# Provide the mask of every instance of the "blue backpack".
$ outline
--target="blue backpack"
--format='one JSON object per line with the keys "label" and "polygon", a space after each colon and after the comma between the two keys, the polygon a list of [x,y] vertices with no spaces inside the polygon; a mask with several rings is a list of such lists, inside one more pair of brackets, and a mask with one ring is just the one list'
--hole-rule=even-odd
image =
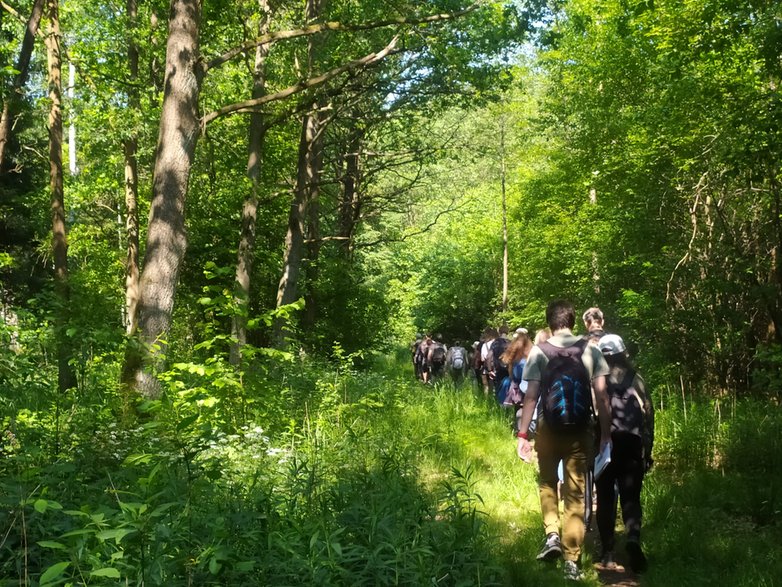
{"label": "blue backpack", "polygon": [[563,349],[546,342],[537,345],[548,358],[548,362],[542,373],[541,382],[541,402],[543,418],[552,429],[561,430],[582,430],[587,428],[592,420],[592,398],[590,377],[581,359],[588,343],[584,338],[572,345]]}

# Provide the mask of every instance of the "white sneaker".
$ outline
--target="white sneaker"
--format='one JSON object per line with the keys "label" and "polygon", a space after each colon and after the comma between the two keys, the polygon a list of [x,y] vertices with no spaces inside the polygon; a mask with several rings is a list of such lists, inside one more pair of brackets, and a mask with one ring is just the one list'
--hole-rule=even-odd
{"label": "white sneaker", "polygon": [[543,547],[537,556],[537,560],[552,561],[560,557],[562,553],[560,538],[557,533],[553,532],[547,535],[546,540]]}
{"label": "white sneaker", "polygon": [[570,560],[564,562],[563,572],[565,580],[578,581],[583,581],[585,577],[584,573],[580,570],[575,562]]}

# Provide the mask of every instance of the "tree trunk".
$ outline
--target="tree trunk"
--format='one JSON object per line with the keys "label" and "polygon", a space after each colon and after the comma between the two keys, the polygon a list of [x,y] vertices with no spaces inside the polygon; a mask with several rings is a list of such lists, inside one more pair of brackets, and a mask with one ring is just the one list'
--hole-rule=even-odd
{"label": "tree trunk", "polygon": [[140,295],[138,307],[139,346],[130,348],[124,371],[124,380],[146,397],[158,397],[159,385],[154,374],[163,364],[171,321],[178,275],[186,249],[185,216],[185,202],[190,172],[200,131],[198,112],[198,102],[203,70],[199,55],[198,37],[201,13],[199,0],[171,0],[169,30],[166,53],[165,91],[163,100],[153,179],[153,192],[150,213],[144,267],[140,280]]}
{"label": "tree trunk", "polygon": [[[261,113],[253,113],[250,119],[247,172],[252,184],[251,192],[243,204],[235,280],[235,302],[238,309],[232,320],[232,333],[234,340],[230,352],[230,363],[238,366],[241,361],[241,350],[247,339],[247,319],[249,310],[250,287],[256,235],[256,228],[260,171],[266,134],[264,118]],[[256,49],[254,71],[253,75],[254,81],[252,95],[253,99],[259,98],[265,94],[266,70],[266,62],[270,48],[270,44],[261,44]],[[270,14],[268,0],[258,0],[261,14],[258,32],[261,37],[269,32]]]}
{"label": "tree trunk", "polygon": [[[314,175],[312,151],[318,131],[317,118],[313,112],[304,116],[301,131],[297,163],[297,178],[293,200],[290,207],[283,262],[283,273],[279,283],[276,304],[277,308],[293,303],[298,297],[298,283],[304,252],[304,239],[309,187],[314,179]],[[282,318],[277,318],[272,329],[276,346],[284,346],[291,333]]]}
{"label": "tree trunk", "polygon": [[360,163],[360,154],[362,135],[361,131],[354,126],[350,132],[347,148],[347,152],[344,156],[345,161],[342,182],[342,189],[340,205],[339,227],[340,247],[343,256],[346,260],[350,259],[353,249],[353,238],[360,215],[361,207],[360,196],[361,174]]}
{"label": "tree trunk", "polygon": [[310,155],[312,159],[311,165],[312,171],[312,181],[308,190],[308,216],[307,237],[308,245],[307,249],[306,280],[307,287],[306,291],[304,319],[305,328],[311,330],[315,325],[318,309],[317,282],[319,274],[318,265],[321,246],[320,221],[320,193],[319,184],[323,161],[323,137],[325,130],[325,124],[322,119],[322,115],[318,109],[314,114],[316,119],[315,123],[318,129]]}
{"label": "tree trunk", "polygon": [[[323,127],[317,103],[312,104],[312,111],[303,117],[297,162],[297,178],[293,201],[290,208],[283,263],[283,273],[278,286],[277,308],[293,303],[298,298],[298,282],[304,256],[304,245],[305,225],[310,197],[316,194],[318,177],[320,170],[321,158],[319,154]],[[273,326],[273,336],[276,346],[284,346],[291,333],[285,320],[277,317]],[[320,0],[308,0],[306,8],[307,24],[311,24],[320,14]],[[317,50],[314,42],[311,38],[308,44],[308,75],[312,73],[314,60]]]}
{"label": "tree trunk", "polygon": [[34,47],[35,36],[37,35],[44,6],[44,0],[35,0],[27,23],[18,58],[15,67],[17,72],[10,90],[3,105],[3,110],[0,119],[0,173],[4,169],[6,148],[11,134],[13,124],[12,122],[16,107],[20,99],[20,95],[29,75],[29,66]]}
{"label": "tree trunk", "polygon": [[57,312],[56,328],[58,351],[58,385],[61,392],[77,385],[73,368],[70,362],[72,355],[67,333],[67,328],[69,321],[69,293],[67,258],[67,242],[64,201],[62,150],[63,136],[62,105],[62,77],[61,40],[59,24],[58,0],[47,0],[49,30],[46,36],[50,109],[48,124],[49,140],[50,184],[54,271],[55,286],[60,306]]}
{"label": "tree trunk", "polygon": [[[138,139],[137,130],[134,128],[124,143],[125,171],[125,186],[127,249],[125,276],[126,299],[125,304],[125,324],[127,334],[134,335],[137,325],[137,310],[139,295],[139,284],[140,268],[139,264],[140,246],[140,226],[138,214],[138,168],[137,159]],[[137,87],[139,76],[139,52],[135,37],[137,25],[137,0],[127,0],[128,33],[128,63],[129,75],[128,104],[131,110],[139,111],[140,107],[140,99]]]}
{"label": "tree trunk", "polygon": [[505,137],[505,120],[504,117],[500,120],[501,126],[500,132],[501,180],[502,220],[503,255],[502,276],[502,312],[508,311],[508,279],[509,259],[508,240],[507,217],[506,178],[506,160]]}

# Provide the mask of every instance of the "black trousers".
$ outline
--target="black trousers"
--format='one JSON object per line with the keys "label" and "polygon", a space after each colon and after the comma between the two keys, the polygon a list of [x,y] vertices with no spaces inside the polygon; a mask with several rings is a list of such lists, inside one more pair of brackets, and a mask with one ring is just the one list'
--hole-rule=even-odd
{"label": "black trousers", "polygon": [[617,496],[621,505],[627,541],[640,541],[642,511],[640,497],[645,468],[643,458],[642,438],[631,434],[615,433],[611,436],[613,444],[611,461],[596,483],[597,497],[597,507],[596,518],[602,546],[604,552],[613,551],[615,546],[615,533]]}

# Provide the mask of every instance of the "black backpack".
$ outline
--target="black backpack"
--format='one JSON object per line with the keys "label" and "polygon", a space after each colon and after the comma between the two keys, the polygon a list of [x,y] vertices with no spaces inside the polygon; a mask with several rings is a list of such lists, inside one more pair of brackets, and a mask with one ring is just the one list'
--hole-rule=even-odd
{"label": "black backpack", "polygon": [[569,347],[561,348],[546,342],[537,345],[549,360],[543,371],[541,381],[541,399],[542,413],[547,425],[556,430],[582,430],[588,427],[592,419],[592,405],[591,380],[581,358],[589,341],[582,339]]}
{"label": "black backpack", "polygon": [[636,374],[632,369],[628,369],[620,382],[616,383],[607,378],[608,382],[607,389],[611,405],[611,432],[629,433],[643,438],[644,428],[644,414],[643,407],[639,402],[637,394],[632,392],[632,384]]}
{"label": "black backpack", "polygon": [[446,351],[444,346],[440,343],[435,343],[434,347],[431,352],[431,364],[440,366],[444,365],[446,356]]}
{"label": "black backpack", "polygon": [[495,372],[505,372],[507,375],[508,366],[501,358],[508,346],[509,340],[503,337],[497,337],[492,344],[490,349],[492,356],[492,367]]}

